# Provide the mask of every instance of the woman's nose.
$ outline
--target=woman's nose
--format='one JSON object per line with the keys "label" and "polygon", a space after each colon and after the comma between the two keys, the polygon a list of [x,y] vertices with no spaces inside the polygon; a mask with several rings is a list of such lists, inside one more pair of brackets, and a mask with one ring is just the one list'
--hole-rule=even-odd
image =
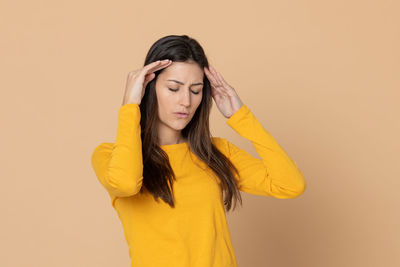
{"label": "woman's nose", "polygon": [[186,91],[182,93],[180,101],[182,105],[189,106],[191,101],[191,99],[190,92],[186,92]]}

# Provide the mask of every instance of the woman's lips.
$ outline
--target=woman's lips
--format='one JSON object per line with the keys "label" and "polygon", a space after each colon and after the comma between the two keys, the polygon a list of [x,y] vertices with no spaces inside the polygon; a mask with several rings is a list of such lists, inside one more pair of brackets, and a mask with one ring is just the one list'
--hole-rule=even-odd
{"label": "woman's lips", "polygon": [[179,113],[174,113],[177,117],[181,118],[185,118],[189,116],[189,114],[185,113],[181,113],[177,112]]}

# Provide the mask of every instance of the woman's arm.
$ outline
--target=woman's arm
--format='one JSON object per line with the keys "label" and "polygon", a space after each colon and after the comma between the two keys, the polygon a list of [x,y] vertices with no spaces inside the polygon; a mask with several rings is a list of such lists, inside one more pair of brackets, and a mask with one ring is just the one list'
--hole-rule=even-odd
{"label": "woman's arm", "polygon": [[302,173],[298,168],[296,162],[292,160],[272,136],[263,127],[247,106],[244,105],[225,122],[231,127],[241,136],[251,141],[259,155],[262,159],[255,158],[246,151],[241,149],[227,140],[226,140],[228,148],[230,159],[234,165],[238,168],[240,176],[238,179],[239,190],[249,193],[258,195],[271,196],[278,198],[295,198],[302,194],[305,190],[306,186],[305,179]]}
{"label": "woman's arm", "polygon": [[92,154],[91,160],[92,166],[100,183],[104,186],[111,196],[122,197],[127,197],[138,193],[142,185],[143,175],[142,148],[140,120],[140,109],[138,104],[134,103],[130,103],[121,106],[118,115],[118,123],[116,139],[115,143],[102,143],[96,147]]}

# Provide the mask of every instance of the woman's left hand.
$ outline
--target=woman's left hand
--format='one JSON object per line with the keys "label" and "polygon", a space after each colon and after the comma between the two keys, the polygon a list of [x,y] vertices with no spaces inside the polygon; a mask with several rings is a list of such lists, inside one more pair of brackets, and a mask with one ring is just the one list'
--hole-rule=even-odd
{"label": "woman's left hand", "polygon": [[221,74],[214,69],[211,65],[208,66],[211,68],[204,67],[204,72],[210,82],[211,86],[211,94],[217,106],[220,111],[226,118],[230,118],[234,113],[240,109],[243,104],[233,87],[226,83]]}

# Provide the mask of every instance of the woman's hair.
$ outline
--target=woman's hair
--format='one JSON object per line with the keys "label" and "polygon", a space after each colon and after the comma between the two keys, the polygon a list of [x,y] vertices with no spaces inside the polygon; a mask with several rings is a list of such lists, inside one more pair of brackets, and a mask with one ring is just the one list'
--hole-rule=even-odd
{"label": "woman's hair", "polygon": [[[159,197],[172,207],[175,207],[173,193],[173,182],[176,178],[169,161],[167,153],[160,148],[157,128],[158,114],[158,108],[155,85],[157,77],[164,70],[161,69],[155,72],[155,77],[146,85],[145,92],[140,104],[141,120],[141,132],[143,160],[143,185],[140,191],[146,190],[151,193],[157,202]],[[233,171],[239,176],[238,170],[224,154],[220,152],[212,142],[209,126],[209,117],[212,104],[211,87],[206,75],[204,75],[202,100],[191,120],[181,132],[182,136],[188,139],[189,149],[216,174],[219,180],[219,185],[224,195],[224,205],[226,205],[226,210],[229,211],[231,207],[232,198],[235,197],[235,209],[238,199],[242,205],[240,192],[235,181]],[[158,60],[169,59],[176,62],[181,62],[192,61],[198,64],[201,68],[208,67],[208,61],[203,49],[196,40],[185,35],[170,35],[157,40],[151,47],[147,54],[144,65],[146,65]]]}

